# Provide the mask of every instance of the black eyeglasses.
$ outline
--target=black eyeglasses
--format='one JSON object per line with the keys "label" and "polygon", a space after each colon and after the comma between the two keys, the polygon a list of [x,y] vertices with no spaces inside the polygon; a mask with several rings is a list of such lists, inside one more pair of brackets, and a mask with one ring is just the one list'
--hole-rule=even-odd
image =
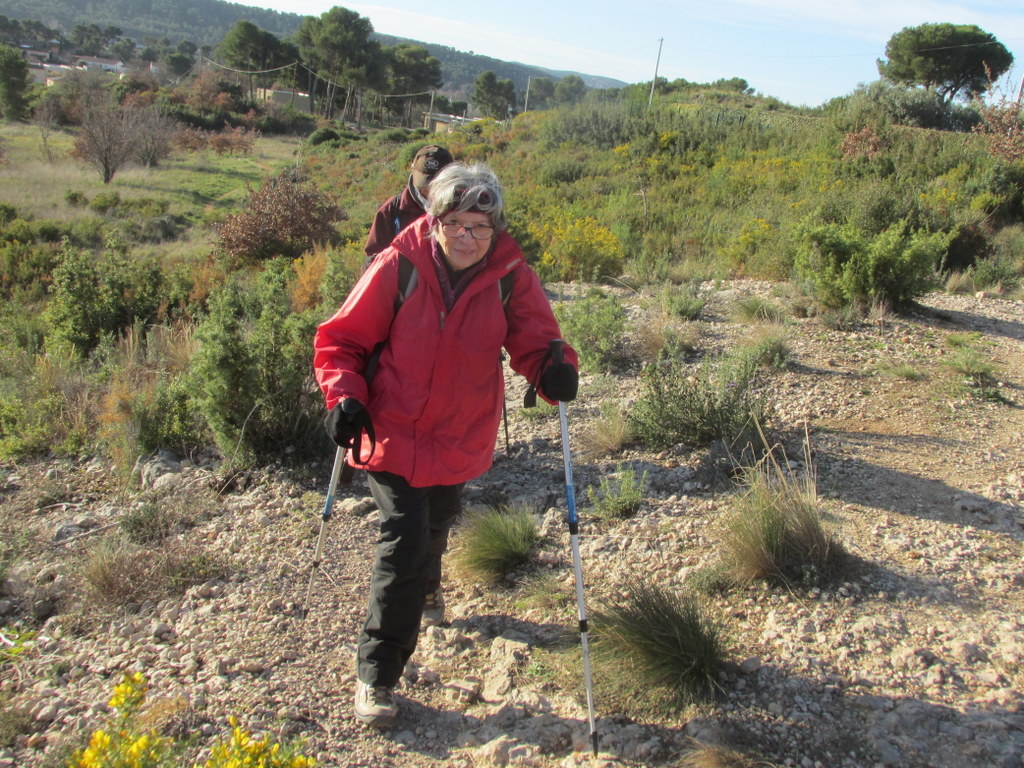
{"label": "black eyeglasses", "polygon": [[456,222],[441,223],[441,228],[447,238],[457,238],[461,237],[468,232],[474,240],[489,240],[493,235],[494,231],[494,227],[487,225],[473,225],[469,226],[460,224]]}

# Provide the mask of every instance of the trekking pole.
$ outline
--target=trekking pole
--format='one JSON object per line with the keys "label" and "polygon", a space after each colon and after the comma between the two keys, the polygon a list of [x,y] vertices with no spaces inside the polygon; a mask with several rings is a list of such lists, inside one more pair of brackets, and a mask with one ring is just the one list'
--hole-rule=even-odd
{"label": "trekking pole", "polygon": [[[575,489],[572,473],[571,454],[569,444],[566,403],[560,400],[558,404],[567,497],[567,518],[575,577],[575,583],[581,644],[591,741],[595,758],[598,754],[598,735],[595,722],[593,689],[589,654],[588,625],[585,606],[583,578],[578,536],[579,530],[579,522],[576,510]],[[563,361],[562,350],[563,340],[552,340],[549,345],[552,364],[559,364]]]}
{"label": "trekking pole", "polygon": [[320,528],[316,546],[306,595],[302,611],[302,620],[306,618],[310,601],[315,575],[320,566],[327,525],[331,515],[335,494],[342,469],[345,465],[346,448],[338,447],[336,452],[328,490],[321,518]]}

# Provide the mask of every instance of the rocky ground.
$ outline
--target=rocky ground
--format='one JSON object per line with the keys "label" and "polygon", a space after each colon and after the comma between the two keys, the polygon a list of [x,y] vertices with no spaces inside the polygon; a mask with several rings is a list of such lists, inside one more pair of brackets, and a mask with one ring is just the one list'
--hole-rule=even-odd
{"label": "rocky ground", "polygon": [[[34,622],[39,634],[20,657],[0,662],[0,767],[57,765],[110,715],[105,702],[124,671],[143,671],[151,683],[152,722],[165,733],[191,739],[193,759],[227,731],[230,714],[257,733],[305,739],[306,751],[328,766],[677,765],[696,742],[757,752],[768,764],[833,768],[850,766],[1015,767],[1024,765],[1024,548],[1024,303],[997,297],[929,294],[916,311],[837,328],[815,319],[786,320],[789,363],[768,385],[776,415],[770,427],[797,471],[815,471],[823,520],[854,557],[845,578],[829,587],[802,589],[752,587],[715,596],[708,607],[728,630],[730,668],[719,701],[675,712],[641,714],[612,691],[614,680],[595,679],[600,755],[592,758],[582,680],[550,671],[577,635],[557,416],[528,417],[517,408],[521,382],[509,387],[511,450],[499,449],[493,470],[466,490],[470,505],[523,501],[545,510],[535,569],[549,574],[554,596],[531,600],[523,581],[495,588],[453,576],[448,584],[449,625],[426,629],[402,687],[400,720],[392,730],[370,731],[352,720],[353,641],[361,621],[375,532],[375,513],[361,478],[340,492],[307,617],[302,611],[330,466],[266,470],[225,485],[215,466],[162,455],[144,465],[144,492],[126,492],[102,462],[5,465],[0,469],[0,523],[20,544],[0,599],[4,639]],[[631,573],[673,589],[716,559],[715,524],[736,497],[707,451],[642,452],[634,447],[609,457],[575,456],[588,605],[599,605]],[[180,595],[109,610],[82,589],[81,563],[130,511],[154,498],[182,510],[189,527],[161,546],[190,546],[217,575]],[[639,514],[616,523],[588,520],[585,490],[624,463],[647,476],[646,498]],[[772,293],[764,284],[711,285],[700,326],[701,346],[719,348],[753,332],[730,313],[739,297]],[[580,399],[569,408],[573,447],[582,446],[604,400],[636,396],[636,374],[584,378]],[[952,354],[950,336],[982,349],[998,380],[983,398],[970,393],[943,362]],[[911,365],[923,377],[913,381],[893,371]]]}

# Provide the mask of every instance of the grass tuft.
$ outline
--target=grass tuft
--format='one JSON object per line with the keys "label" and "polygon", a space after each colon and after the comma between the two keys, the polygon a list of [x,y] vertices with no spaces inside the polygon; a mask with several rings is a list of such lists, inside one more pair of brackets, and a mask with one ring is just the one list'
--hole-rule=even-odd
{"label": "grass tuft", "polygon": [[761,462],[743,470],[745,490],[739,497],[733,510],[724,518],[721,536],[723,568],[734,582],[744,584],[757,580],[779,583],[795,583],[814,584],[831,580],[841,569],[846,559],[845,549],[825,531],[819,514],[815,480],[812,470],[800,476],[783,470],[770,451]]}
{"label": "grass tuft", "polygon": [[492,583],[497,583],[515,567],[526,563],[538,539],[536,523],[531,512],[523,506],[502,506],[468,514],[458,530],[457,536],[458,546],[453,554],[457,568],[465,572],[467,576],[481,578]]}
{"label": "grass tuft", "polygon": [[641,707],[647,706],[691,704],[708,699],[720,690],[719,676],[725,665],[723,632],[696,598],[679,593],[674,593],[636,578],[631,578],[623,584],[618,596],[600,604],[593,616],[595,661],[619,689],[619,695],[626,701],[632,701]]}
{"label": "grass tuft", "polygon": [[595,458],[617,453],[631,437],[630,425],[624,409],[620,402],[612,400],[607,400],[601,403],[599,417],[590,425],[581,436],[580,443],[580,450],[583,455],[590,458]]}
{"label": "grass tuft", "polygon": [[774,764],[766,761],[755,755],[725,746],[703,743],[697,743],[685,752],[678,763],[679,768],[773,768]]}

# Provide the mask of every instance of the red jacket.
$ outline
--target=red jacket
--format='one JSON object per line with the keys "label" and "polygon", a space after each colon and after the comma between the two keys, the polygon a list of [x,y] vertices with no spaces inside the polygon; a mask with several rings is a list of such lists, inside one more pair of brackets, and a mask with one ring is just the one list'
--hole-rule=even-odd
{"label": "red jacket", "polygon": [[[504,400],[504,386],[500,358],[501,348],[507,350],[512,368],[532,382],[539,378],[540,369],[548,364],[549,341],[560,338],[560,330],[536,273],[526,264],[518,244],[508,233],[501,233],[484,266],[447,313],[431,254],[433,241],[427,238],[428,224],[426,216],[404,230],[370,265],[337,313],[319,326],[314,339],[314,370],[329,410],[342,399],[353,397],[366,405],[375,428],[376,448],[363,468],[399,474],[415,487],[458,484],[479,476],[490,467]],[[399,251],[417,268],[417,283],[397,312]],[[386,340],[369,393],[362,370],[378,343]],[[498,280],[511,269],[516,274],[507,306],[502,306]],[[564,346],[565,361],[578,366],[576,352],[568,345]],[[364,437],[362,457],[370,453],[369,440]]]}

